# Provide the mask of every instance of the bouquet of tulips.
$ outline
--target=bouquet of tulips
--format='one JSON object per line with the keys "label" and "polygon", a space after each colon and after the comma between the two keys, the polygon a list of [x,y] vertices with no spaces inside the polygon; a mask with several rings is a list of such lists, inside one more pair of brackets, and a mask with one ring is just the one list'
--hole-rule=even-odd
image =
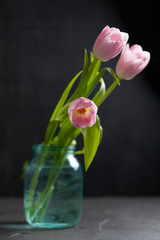
{"label": "bouquet of tulips", "polygon": [[[77,137],[81,134],[83,135],[84,143],[83,149],[73,153],[76,154],[84,154],[84,160],[85,170],[87,171],[93,160],[102,139],[103,131],[98,114],[98,108],[120,82],[123,79],[130,80],[144,69],[150,60],[150,53],[146,51],[143,51],[141,45],[133,45],[131,48],[127,42],[129,37],[127,33],[122,32],[117,28],[106,26],[99,35],[94,44],[93,49],[89,58],[86,49],[84,52],[84,61],[83,68],[69,83],[63,93],[54,110],[47,127],[44,140],[41,145],[41,147],[45,146],[46,152],[43,153],[40,159],[40,166],[42,167],[45,162],[45,157],[50,156],[50,152],[47,147],[53,146],[57,147],[64,147],[75,146]],[[43,191],[36,191],[41,170],[41,168],[36,168],[34,175],[30,182],[25,199],[26,218],[29,223],[37,220],[35,219],[43,219],[46,213],[54,191],[54,184],[63,166],[64,166],[65,158],[63,151],[61,151],[54,159],[54,163],[55,169],[51,168],[47,177],[46,184],[42,190]],[[109,67],[107,67],[100,69],[101,61],[106,62],[120,53],[121,51],[121,55],[117,63],[115,71]],[[107,90],[106,85],[103,78],[106,71],[110,73],[114,80]],[[80,79],[78,86],[71,95],[71,90],[76,80]],[[96,93],[92,92],[95,87],[99,84],[100,86]],[[93,97],[90,100],[91,92]],[[27,180],[25,184],[29,184]]]}
{"label": "bouquet of tulips", "polygon": [[[150,53],[146,51],[143,51],[141,46],[136,44],[131,47],[127,43],[129,37],[128,33],[122,32],[117,28],[106,26],[101,32],[94,43],[93,50],[88,58],[86,49],[84,53],[84,60],[83,69],[69,82],[51,116],[46,132],[44,141],[42,145],[64,146],[65,147],[76,144],[76,138],[82,133],[84,141],[84,146],[82,150],[74,153],[77,154],[84,154],[84,163],[86,172],[94,157],[102,138],[102,127],[100,123],[100,119],[97,114],[98,108],[110,94],[120,82],[122,79],[126,80],[130,80],[143,70],[147,65],[150,59]],[[116,66],[115,71],[109,67],[107,67],[100,69],[101,61],[106,62],[118,55],[121,51],[121,54]],[[106,71],[108,71],[112,76],[114,80],[110,87],[106,90],[105,82],[103,78]],[[72,95],[70,93],[72,86],[78,78],[80,83]],[[90,95],[98,83],[100,88],[92,99],[89,99]],[[57,135],[57,129],[59,130]]]}

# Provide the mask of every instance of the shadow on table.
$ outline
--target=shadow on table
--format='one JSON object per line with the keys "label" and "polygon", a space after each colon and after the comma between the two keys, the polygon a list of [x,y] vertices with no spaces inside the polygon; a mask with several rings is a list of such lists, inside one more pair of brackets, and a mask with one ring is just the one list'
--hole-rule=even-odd
{"label": "shadow on table", "polygon": [[17,230],[21,231],[26,230],[33,230],[38,229],[31,226],[24,221],[25,222],[21,221],[23,222],[14,222],[2,221],[4,222],[0,222],[0,230]]}
{"label": "shadow on table", "polygon": [[4,222],[0,222],[0,229],[12,230],[14,229],[21,230],[25,229],[23,230],[30,229],[36,229],[34,228],[28,224],[24,221],[25,222],[14,222],[2,221]]}
{"label": "shadow on table", "polygon": [[62,229],[51,229],[39,228],[33,227],[28,224],[24,221],[11,222],[7,221],[0,221],[0,230],[4,230],[8,231],[13,230],[21,231],[30,230],[37,230],[38,228],[38,231],[42,230],[44,231],[47,230],[45,231],[50,230],[64,230]]}

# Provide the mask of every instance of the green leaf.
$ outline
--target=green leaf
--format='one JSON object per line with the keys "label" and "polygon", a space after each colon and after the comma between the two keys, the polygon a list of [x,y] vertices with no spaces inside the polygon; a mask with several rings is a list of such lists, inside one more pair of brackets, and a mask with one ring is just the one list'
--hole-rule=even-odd
{"label": "green leaf", "polygon": [[54,120],[50,122],[48,123],[50,124],[48,124],[45,136],[44,144],[48,144],[51,140],[58,126],[59,122],[60,121]]}
{"label": "green leaf", "polygon": [[87,96],[89,96],[89,95],[95,87],[99,81],[105,73],[107,69],[106,70],[105,68],[101,70],[98,74],[87,87]]}
{"label": "green leaf", "polygon": [[120,81],[119,83],[120,80],[116,75],[112,68],[107,67],[106,69],[116,81],[119,86],[120,86]]}
{"label": "green leaf", "polygon": [[66,103],[71,102],[76,99],[80,97],[86,97],[86,93],[88,80],[89,79],[88,76],[89,68],[88,57],[87,52],[85,49],[84,56],[84,61],[82,74],[81,76],[79,85],[76,90],[73,94],[69,99]]}
{"label": "green leaf", "polygon": [[75,155],[79,155],[84,154],[84,147],[83,149],[78,151],[74,152]]}
{"label": "green leaf", "polygon": [[60,129],[58,136],[58,145],[61,146],[69,146],[72,142],[72,140],[76,139],[79,134],[81,133],[80,129],[74,127],[71,123],[69,119],[69,117],[67,117],[64,121]]}
{"label": "green leaf", "polygon": [[94,57],[93,52],[90,52],[90,62],[92,63],[94,61]]}
{"label": "green leaf", "polygon": [[90,84],[97,75],[98,75],[101,63],[101,60],[100,60],[96,58],[95,57],[89,68],[89,77],[88,84]]}
{"label": "green leaf", "polygon": [[97,151],[98,147],[100,143],[101,137],[102,136],[101,131],[100,121],[98,115],[97,116],[96,123],[91,127],[89,127],[82,129],[82,132],[84,140],[84,159],[85,171],[87,171],[89,167],[92,162]]}
{"label": "green leaf", "polygon": [[82,96],[86,91],[88,76],[89,66],[88,59],[87,50],[85,50],[84,55],[84,63],[82,75],[80,80],[80,84],[78,89],[79,95],[78,97]]}
{"label": "green leaf", "polygon": [[100,84],[100,89],[99,90],[93,98],[92,101],[98,106],[99,106],[100,100],[104,95],[106,91],[106,86],[104,81],[102,77],[99,82],[100,82],[101,86]]}
{"label": "green leaf", "polygon": [[58,146],[58,135],[56,136],[50,141],[50,145]]}
{"label": "green leaf", "polygon": [[64,91],[54,111],[50,119],[50,121],[53,121],[55,118],[57,114],[63,106],[66,100],[73,85],[76,80],[82,72],[81,70],[70,82]]}
{"label": "green leaf", "polygon": [[[100,104],[102,104],[105,99],[109,96],[118,84],[119,83],[115,80],[107,90],[104,95],[103,95],[98,99],[98,103],[97,105],[99,108]],[[119,81],[121,80],[120,78]]]}
{"label": "green leaf", "polygon": [[100,126],[100,138],[99,145],[101,143],[103,136],[103,129],[101,125]]}
{"label": "green leaf", "polygon": [[27,161],[29,160],[25,161],[24,165],[23,163],[22,172],[20,178],[23,179],[24,179],[25,171],[29,161]]}

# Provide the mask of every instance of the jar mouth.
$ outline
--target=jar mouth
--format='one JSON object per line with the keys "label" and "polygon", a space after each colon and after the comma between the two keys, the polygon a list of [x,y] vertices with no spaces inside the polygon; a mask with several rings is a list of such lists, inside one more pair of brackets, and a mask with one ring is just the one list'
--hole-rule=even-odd
{"label": "jar mouth", "polygon": [[68,147],[61,146],[49,145],[35,144],[32,148],[34,152],[40,152],[44,150],[45,152],[45,150],[50,151],[59,151],[70,152],[74,152],[75,150],[75,146],[66,146]]}

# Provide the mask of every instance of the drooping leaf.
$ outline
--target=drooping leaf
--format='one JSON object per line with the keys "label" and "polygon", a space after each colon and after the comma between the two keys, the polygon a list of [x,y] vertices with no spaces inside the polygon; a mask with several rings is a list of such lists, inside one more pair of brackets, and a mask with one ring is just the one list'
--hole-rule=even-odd
{"label": "drooping leaf", "polygon": [[54,111],[50,119],[50,122],[54,120],[56,116],[59,111],[63,106],[67,98],[74,83],[79,76],[82,72],[81,70],[70,82],[64,91]]}
{"label": "drooping leaf", "polygon": [[91,127],[86,128],[82,129],[82,131],[84,142],[84,159],[85,171],[87,171],[89,167],[92,162],[97,151],[98,147],[100,143],[101,137],[101,130],[100,121],[98,115],[97,116],[96,123]]}
{"label": "drooping leaf", "polygon": [[120,87],[120,83],[119,80],[120,80],[116,75],[112,68],[107,67],[106,69],[117,82],[117,83]]}

